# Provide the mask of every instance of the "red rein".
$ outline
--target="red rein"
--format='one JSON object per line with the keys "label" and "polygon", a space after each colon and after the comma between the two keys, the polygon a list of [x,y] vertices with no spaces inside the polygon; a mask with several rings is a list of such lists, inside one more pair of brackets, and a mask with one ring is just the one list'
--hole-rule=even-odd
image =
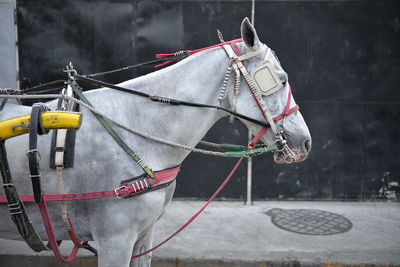
{"label": "red rein", "polygon": [[[242,42],[242,39],[237,39],[235,40],[230,41],[222,43],[221,43],[211,46],[195,50],[183,50],[178,52],[165,54],[156,54],[156,58],[159,59],[175,56],[180,55],[178,54],[188,53],[191,55],[192,55],[199,52],[214,48],[229,44],[234,44],[240,42]],[[155,66],[154,67],[154,68],[158,68],[168,64],[172,63],[177,60],[170,60]]]}

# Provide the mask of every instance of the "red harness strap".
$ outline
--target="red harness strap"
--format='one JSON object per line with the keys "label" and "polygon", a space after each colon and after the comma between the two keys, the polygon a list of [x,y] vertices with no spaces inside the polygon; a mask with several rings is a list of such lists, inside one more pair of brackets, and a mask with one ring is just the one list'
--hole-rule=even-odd
{"label": "red harness strap", "polygon": [[[173,168],[156,172],[154,178],[149,178],[148,176],[144,176],[131,182],[124,183],[121,186],[114,190],[91,192],[82,193],[62,194],[51,194],[43,195],[43,201],[48,202],[61,201],[84,200],[107,198],[117,197],[118,198],[125,198],[140,194],[151,189],[155,189],[168,184],[175,180],[180,170],[180,166]],[[24,202],[34,202],[34,199],[32,195],[23,195],[19,198]],[[136,185],[141,178],[147,179],[149,185],[147,188]],[[0,196],[0,203],[7,203],[7,200],[5,196]]]}
{"label": "red harness strap", "polygon": [[[242,42],[242,39],[235,39],[237,40],[233,40],[221,43],[211,46],[195,50],[183,50],[178,52],[165,54],[156,54],[156,58],[158,59],[165,58],[169,57],[174,56],[185,53],[190,53],[188,54],[192,55],[199,52],[217,47],[218,47],[229,44],[234,44],[240,42]],[[176,60],[170,60],[172,61],[167,61],[161,64],[154,66],[154,68],[158,68],[173,62]]]}
{"label": "red harness strap", "polygon": [[[161,171],[154,172],[155,176],[154,178],[150,178],[147,174],[136,178],[131,181],[123,183],[122,186],[114,190],[82,193],[74,194],[65,194],[43,195],[42,200],[38,205],[49,241],[52,249],[57,259],[64,263],[69,263],[74,259],[79,249],[83,246],[77,239],[73,229],[70,230],[73,232],[67,231],[72,238],[74,243],[74,248],[68,257],[64,258],[59,249],[55,235],[52,226],[46,204],[49,201],[59,201],[82,200],[106,198],[114,197],[121,198],[126,198],[131,197],[152,189],[156,189],[167,185],[175,180],[180,170],[180,166],[179,166]],[[26,202],[34,202],[34,197],[31,195],[25,195],[20,197],[21,201]],[[0,196],[0,203],[7,203],[7,200],[5,196]]]}
{"label": "red harness strap", "polygon": [[[265,114],[264,113],[262,107],[261,107],[259,102],[258,102],[256,97],[251,89],[251,87],[249,83],[248,83],[246,79],[245,80],[252,95],[258,107],[261,112],[261,113],[266,120],[268,123],[268,121]],[[237,56],[241,56],[242,54],[239,49],[236,43],[232,43],[231,46],[232,47],[234,51]],[[242,63],[246,70],[247,70],[247,68],[244,62],[242,62]]]}
{"label": "red harness strap", "polygon": [[283,119],[298,110],[299,110],[299,106],[296,104],[294,107],[290,108],[292,93],[291,87],[289,83],[289,90],[288,101],[284,111],[282,114],[277,116],[273,118],[274,122],[276,122]]}
{"label": "red harness strap", "polygon": [[38,204],[39,208],[48,238],[48,240],[50,244],[54,254],[57,258],[59,260],[64,263],[68,263],[72,261],[75,257],[79,249],[79,248],[76,244],[68,257],[69,258],[64,258],[60,251],[59,252],[59,247],[57,243],[57,240],[53,231],[50,219],[45,202],[42,198],[42,201]]}
{"label": "red harness strap", "polygon": [[[299,109],[299,106],[296,104],[293,108],[289,108],[290,106],[291,101],[291,97],[292,93],[290,85],[289,86],[289,95],[287,104],[283,113],[273,118],[274,122],[276,122],[283,119],[293,113]],[[253,148],[269,128],[268,126],[264,127],[263,127],[258,134],[257,134],[248,147],[248,149]]]}

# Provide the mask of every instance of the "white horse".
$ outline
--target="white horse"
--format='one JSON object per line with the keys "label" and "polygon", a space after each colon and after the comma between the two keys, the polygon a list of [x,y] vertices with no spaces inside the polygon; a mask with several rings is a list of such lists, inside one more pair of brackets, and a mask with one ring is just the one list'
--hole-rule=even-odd
{"label": "white horse", "polygon": [[[108,199],[73,201],[68,202],[69,214],[79,238],[83,240],[95,240],[94,246],[98,249],[98,266],[150,266],[151,254],[131,261],[131,257],[152,247],[154,223],[160,218],[171,199],[175,188],[175,181],[167,187],[131,198],[123,199]],[[195,146],[215,123],[227,114],[219,110],[204,108],[173,106],[152,102],[145,98],[107,88],[85,92],[86,97],[101,111],[133,128],[140,129],[146,133],[189,146]],[[75,154],[75,167],[64,170],[64,184],[66,193],[74,193],[110,190],[118,187],[121,180],[140,175],[143,171],[116,143],[95,118],[90,111],[83,109],[83,121],[81,129],[77,131]],[[152,95],[159,95],[199,103],[216,104],[225,72],[230,62],[223,48],[217,47],[193,55],[172,66],[138,78],[121,83],[120,86],[145,92]],[[154,142],[115,127],[121,137],[154,170],[162,170],[180,164],[189,155],[187,151]],[[28,147],[28,135],[23,135],[7,140],[6,145],[12,175],[17,189],[20,195],[32,194],[26,154]],[[311,136],[300,112],[296,111],[284,120],[277,122],[278,129],[283,130],[287,141],[294,152],[297,162],[306,159],[311,147]],[[289,92],[288,77],[273,54],[269,54],[269,60],[284,86],[278,91],[263,98],[272,115],[281,114],[286,106]],[[58,194],[56,172],[46,166],[49,161],[50,135],[39,136],[38,147],[41,154],[42,187],[46,194]],[[246,84],[242,78],[240,93],[237,98],[236,111],[258,120],[264,120]],[[246,18],[241,25],[242,42],[237,44],[243,55],[258,50],[262,45],[253,26]],[[0,205],[0,237],[8,239],[20,239],[8,213],[7,205]],[[69,239],[62,222],[59,203],[53,202],[48,204],[57,240],[65,240]],[[37,208],[35,204],[27,204],[27,211],[38,233],[43,240],[48,239]],[[30,107],[8,104],[0,114],[0,120],[30,113]],[[226,96],[220,106],[230,109],[233,99],[233,88],[234,78],[231,74],[228,84]],[[264,53],[245,61],[249,71],[264,62]],[[275,137],[270,129],[260,138],[263,143],[270,145],[274,143]],[[243,121],[254,135],[262,128],[258,125]],[[54,101],[47,104],[54,110],[56,105]],[[280,162],[280,155],[276,152],[275,161]],[[293,97],[290,105],[295,106]]]}

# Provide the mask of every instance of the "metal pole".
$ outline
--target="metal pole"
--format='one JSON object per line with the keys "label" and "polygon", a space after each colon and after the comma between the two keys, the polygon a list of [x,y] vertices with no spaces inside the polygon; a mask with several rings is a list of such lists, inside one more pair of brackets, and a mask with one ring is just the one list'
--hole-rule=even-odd
{"label": "metal pole", "polygon": [[252,4],[251,17],[251,22],[254,27],[255,24],[255,20],[254,22],[255,18],[255,0],[252,0]]}
{"label": "metal pole", "polygon": [[[18,37],[18,33],[17,14],[17,2],[18,1],[14,0],[14,11],[13,15],[14,19],[14,25],[15,43],[15,47],[16,71],[16,88],[14,89],[18,90],[20,89],[19,64],[19,49],[18,44],[19,46]],[[19,99],[15,100],[20,104],[22,104],[21,100]]]}
{"label": "metal pole", "polygon": [[[247,199],[245,204],[247,205],[251,205],[253,204],[252,199],[252,157],[249,157],[247,161]],[[250,131],[248,133],[248,142],[250,143],[252,139],[252,135]]]}
{"label": "metal pole", "polygon": [[[247,205],[251,205],[253,204],[252,199],[252,159],[250,156],[247,161],[247,199],[245,204]],[[255,0],[252,0],[251,20],[252,25],[254,26],[255,22]],[[248,143],[250,143],[252,139],[252,135],[249,130],[248,135]]]}

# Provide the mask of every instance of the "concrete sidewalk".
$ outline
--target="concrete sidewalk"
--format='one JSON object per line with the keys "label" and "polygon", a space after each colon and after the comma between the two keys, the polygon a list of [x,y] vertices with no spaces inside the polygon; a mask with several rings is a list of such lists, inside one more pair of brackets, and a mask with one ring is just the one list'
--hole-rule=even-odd
{"label": "concrete sidewalk", "polygon": [[[400,202],[316,202],[266,201],[264,202],[255,202],[253,206],[246,206],[239,202],[214,202],[185,230],[173,239],[153,253],[153,266],[281,266],[305,266],[372,265],[379,266],[383,265],[400,266]],[[330,235],[308,235],[291,232],[277,227],[271,221],[271,217],[264,213],[273,209],[281,209],[285,210],[300,209],[322,210],[342,215],[351,221],[353,225],[349,231],[343,233]],[[0,266],[62,266],[50,253],[34,254],[23,242],[0,240]],[[156,225],[154,245],[158,243],[174,232],[194,214],[205,202],[195,201],[173,201],[169,207],[166,213]],[[96,260],[83,250],[75,262],[64,266],[96,266]],[[67,252],[72,247],[70,243],[63,243],[62,248]]]}

